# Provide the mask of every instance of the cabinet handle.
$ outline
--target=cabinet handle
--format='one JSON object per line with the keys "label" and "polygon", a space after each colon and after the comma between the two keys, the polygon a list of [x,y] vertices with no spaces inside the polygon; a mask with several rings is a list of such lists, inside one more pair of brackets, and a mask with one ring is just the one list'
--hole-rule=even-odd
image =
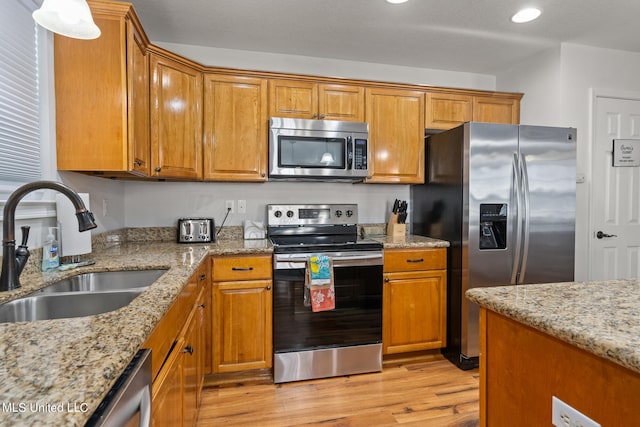
{"label": "cabinet handle", "polygon": [[239,267],[232,267],[232,271],[252,271],[253,269],[253,267],[247,267],[243,268]]}
{"label": "cabinet handle", "polygon": [[200,304],[199,307],[200,308],[205,309],[206,307],[207,306],[203,303],[204,304]]}
{"label": "cabinet handle", "polygon": [[269,285],[267,285],[265,289],[268,291],[272,290],[271,289],[271,286]]}
{"label": "cabinet handle", "polygon": [[318,114],[317,113],[313,113],[312,118],[317,118],[318,116]]}
{"label": "cabinet handle", "polygon": [[204,281],[206,278],[206,274],[202,274],[199,278],[200,281]]}
{"label": "cabinet handle", "polygon": [[325,114],[321,114],[320,117],[322,119],[326,118],[325,117]]}
{"label": "cabinet handle", "polygon": [[161,167],[156,167],[155,170],[156,172],[160,172],[161,171]]}
{"label": "cabinet handle", "polygon": [[183,350],[182,352],[184,353],[188,353],[192,355],[194,350],[193,349],[193,348],[189,343]]}
{"label": "cabinet handle", "polygon": [[407,259],[406,262],[409,263],[419,263],[424,262],[424,259],[422,258],[418,259]]}
{"label": "cabinet handle", "polygon": [[390,279],[387,277],[385,277],[384,282],[386,283],[390,282]]}
{"label": "cabinet handle", "polygon": [[139,159],[137,159],[134,161],[134,165],[140,167],[138,166],[142,166],[144,163],[145,162]]}
{"label": "cabinet handle", "polygon": [[264,177],[267,175],[265,173],[261,173],[261,177],[265,178]]}

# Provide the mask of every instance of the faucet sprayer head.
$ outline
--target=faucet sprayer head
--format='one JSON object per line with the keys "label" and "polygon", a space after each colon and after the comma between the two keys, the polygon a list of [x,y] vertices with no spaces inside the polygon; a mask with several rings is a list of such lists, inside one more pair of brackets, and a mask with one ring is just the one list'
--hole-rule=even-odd
{"label": "faucet sprayer head", "polygon": [[81,232],[96,228],[97,227],[94,216],[91,211],[86,210],[77,211],[76,213],[77,221],[78,219],[79,232]]}

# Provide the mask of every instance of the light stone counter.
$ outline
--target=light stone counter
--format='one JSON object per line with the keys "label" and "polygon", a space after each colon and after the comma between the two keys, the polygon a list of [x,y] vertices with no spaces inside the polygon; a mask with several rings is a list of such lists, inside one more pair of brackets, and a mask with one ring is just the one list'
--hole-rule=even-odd
{"label": "light stone counter", "polygon": [[467,298],[481,306],[527,325],[586,351],[609,360],[640,374],[640,279],[625,280],[559,283],[470,289],[466,294]]}
{"label": "light stone counter", "polygon": [[240,239],[207,244],[182,245],[175,243],[149,242],[123,243],[96,250],[90,256],[97,264],[70,271],[53,273],[26,272],[21,276],[22,288],[14,291],[0,293],[0,302],[11,300],[34,291],[59,278],[86,272],[131,269],[169,268],[167,272],[127,306],[112,312],[94,316],[23,323],[0,323],[0,425],[25,426],[82,426],[93,412],[178,294],[190,276],[208,255],[255,253],[271,253],[272,249],[267,240],[244,242]]}
{"label": "light stone counter", "polygon": [[374,239],[383,243],[385,249],[409,249],[432,248],[445,248],[450,246],[448,241],[416,235],[409,235],[404,237],[396,238],[386,236],[384,237],[375,237]]}

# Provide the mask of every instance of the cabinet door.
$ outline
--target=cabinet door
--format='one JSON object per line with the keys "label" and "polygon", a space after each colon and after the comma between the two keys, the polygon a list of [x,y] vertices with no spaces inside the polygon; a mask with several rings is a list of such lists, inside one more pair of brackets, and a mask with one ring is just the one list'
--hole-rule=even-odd
{"label": "cabinet door", "polygon": [[214,302],[214,322],[213,326],[214,344],[214,372],[227,372],[251,369],[270,368],[272,364],[272,303],[271,280],[255,280],[253,281],[225,282],[214,282],[213,298]]}
{"label": "cabinet door", "polygon": [[443,348],[446,344],[446,270],[429,270],[417,272],[385,273],[385,281],[383,291],[383,354],[389,354]]}
{"label": "cabinet door", "polygon": [[358,86],[331,84],[320,84],[318,87],[318,113],[320,119],[350,121],[364,122],[364,114],[364,88]]}
{"label": "cabinet door", "polygon": [[[202,327],[203,346],[204,352],[203,359],[203,375],[212,373],[212,361],[213,355],[212,350],[213,346],[212,339],[212,316],[213,312],[212,297],[212,288],[210,272],[211,270],[211,262],[209,257],[201,266],[198,270],[198,275],[201,287],[204,291],[202,301],[198,304],[202,311],[201,315]],[[204,375],[202,379],[204,382]]]}
{"label": "cabinet door", "polygon": [[425,115],[426,113],[425,126],[428,129],[438,129],[447,130],[472,120],[472,97],[467,95],[440,93],[426,93],[426,100]]}
{"label": "cabinet door", "polygon": [[318,114],[317,107],[318,103],[317,94],[317,85],[311,82],[291,80],[269,80],[269,117],[284,117],[310,119],[318,118]]}
{"label": "cabinet door", "polygon": [[200,321],[200,310],[196,308],[192,312],[184,334],[184,342],[181,348],[179,347],[183,361],[182,365],[184,386],[183,409],[183,420],[184,426],[195,426],[197,417],[199,398],[199,392],[198,388],[201,383],[200,379],[202,362],[201,361],[202,355]]}
{"label": "cabinet door", "polygon": [[[157,377],[153,384],[152,399],[152,425],[155,427],[178,427],[182,426],[183,414],[183,394],[184,388],[183,379],[182,354],[178,351],[173,351]],[[182,348],[185,340],[179,339],[176,343],[176,348]]]}
{"label": "cabinet door", "polygon": [[370,165],[371,178],[366,182],[383,183],[424,183],[424,93],[416,91],[388,89],[366,88],[366,115],[369,126],[369,139],[372,158]]}
{"label": "cabinet door", "polygon": [[519,124],[520,116],[520,104],[518,100],[505,98],[474,96],[473,103],[473,121],[480,122],[484,122],[510,124]]}
{"label": "cabinet door", "polygon": [[58,35],[54,35],[55,62],[56,114],[56,136],[57,166],[59,170],[98,171],[108,170],[119,171],[130,169],[127,157],[127,106],[126,45],[127,41],[125,20],[121,16],[94,14],[94,20],[101,30],[101,37],[94,40],[80,40]]}
{"label": "cabinet door", "polygon": [[129,110],[128,115],[129,160],[133,171],[144,176],[149,176],[151,163],[150,156],[149,113],[149,64],[148,55],[141,36],[135,29],[134,25],[127,25],[127,31],[128,79],[129,94],[128,99]]}
{"label": "cabinet door", "polygon": [[246,77],[204,74],[204,180],[241,181],[266,181],[268,143],[267,84],[266,80]]}
{"label": "cabinet door", "polygon": [[202,175],[202,77],[200,72],[180,62],[151,53],[151,121],[152,176],[159,177],[200,179]]}

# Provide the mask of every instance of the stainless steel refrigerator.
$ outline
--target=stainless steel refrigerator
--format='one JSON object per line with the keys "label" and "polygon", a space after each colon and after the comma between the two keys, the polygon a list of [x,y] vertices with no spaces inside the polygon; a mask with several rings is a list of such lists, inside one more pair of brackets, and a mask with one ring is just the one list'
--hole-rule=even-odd
{"label": "stainless steel refrigerator", "polygon": [[411,186],[413,233],[451,241],[448,256],[447,347],[442,352],[461,369],[469,369],[478,366],[479,340],[479,308],[463,296],[469,288],[507,285],[574,281],[576,158],[576,129],[518,125],[506,125],[470,122],[448,131],[426,138],[426,184]]}

